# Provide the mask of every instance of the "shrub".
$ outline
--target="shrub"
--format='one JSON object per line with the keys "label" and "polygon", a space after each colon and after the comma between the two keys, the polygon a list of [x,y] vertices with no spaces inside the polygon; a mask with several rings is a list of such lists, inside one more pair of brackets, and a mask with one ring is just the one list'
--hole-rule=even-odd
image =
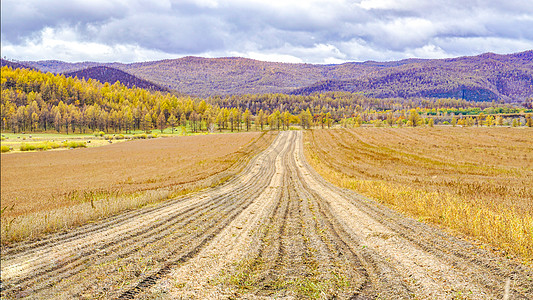
{"label": "shrub", "polygon": [[46,143],[41,143],[39,144],[35,144],[34,146],[36,151],[37,150],[47,150],[49,149]]}
{"label": "shrub", "polygon": [[86,148],[87,146],[85,142],[82,142],[71,141],[63,143],[63,147],[70,148]]}
{"label": "shrub", "polygon": [[31,151],[36,149],[35,145],[23,143],[20,146],[20,151]]}
{"label": "shrub", "polygon": [[1,153],[9,152],[11,150],[9,146],[3,145],[1,147]]}

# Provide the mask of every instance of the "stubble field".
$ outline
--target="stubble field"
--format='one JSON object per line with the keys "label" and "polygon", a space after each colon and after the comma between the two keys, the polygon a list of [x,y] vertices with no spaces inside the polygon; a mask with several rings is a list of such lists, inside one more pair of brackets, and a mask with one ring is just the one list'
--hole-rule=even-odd
{"label": "stubble field", "polygon": [[[2,243],[26,238],[109,215],[123,210],[137,207],[169,198],[215,184],[238,172],[238,166],[234,164],[240,160],[245,161],[266,147],[272,139],[272,135],[259,133],[243,133],[239,134],[205,135],[130,141],[101,147],[60,151],[2,154],[1,162]],[[235,169],[228,170],[233,164]]]}
{"label": "stubble field", "polygon": [[460,232],[497,248],[507,255],[516,255],[527,262],[533,260],[533,129],[497,128],[359,128],[348,130],[311,131],[306,137],[306,152],[311,164],[323,177],[342,187],[349,188],[417,218],[422,221],[439,224],[453,231]]}
{"label": "stubble field", "polygon": [[66,232],[59,232],[40,238],[2,246],[2,299],[28,298],[33,299],[503,299],[530,299],[533,295],[533,269],[474,246],[469,242],[405,216],[353,191],[336,187],[326,181],[310,167],[304,154],[303,132],[287,131],[280,133],[266,149],[252,158],[240,172],[221,184],[200,191],[84,225]]}

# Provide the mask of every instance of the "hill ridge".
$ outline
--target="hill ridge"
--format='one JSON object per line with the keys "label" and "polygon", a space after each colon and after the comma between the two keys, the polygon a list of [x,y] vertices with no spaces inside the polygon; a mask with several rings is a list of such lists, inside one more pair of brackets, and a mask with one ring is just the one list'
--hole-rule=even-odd
{"label": "hill ridge", "polygon": [[65,73],[63,74],[68,77],[76,77],[80,79],[84,78],[87,79],[91,78],[92,79],[97,80],[103,83],[106,82],[113,84],[119,82],[130,88],[136,87],[146,89],[157,91],[168,91],[167,89],[163,88],[158,85],[130,74],[119,69],[106,66],[97,66],[93,67],[90,67],[76,71]]}
{"label": "hill ridge", "polygon": [[508,54],[485,53],[478,55],[439,59],[428,59],[412,58],[395,61],[383,61],[347,62],[339,64],[314,64],[269,62],[239,57],[227,57],[211,58],[192,56],[154,61],[130,63],[104,63],[88,62],[68,63],[56,61],[23,62],[28,65],[44,71],[63,73],[99,65],[115,68],[163,87],[191,95],[203,97],[248,94],[279,93],[304,95],[317,92],[340,91],[358,92],[373,97],[417,97],[423,95],[427,97],[458,96],[457,87],[464,86],[475,95],[469,100],[490,101],[494,100],[507,101],[519,101],[533,96],[533,49],[523,52]]}

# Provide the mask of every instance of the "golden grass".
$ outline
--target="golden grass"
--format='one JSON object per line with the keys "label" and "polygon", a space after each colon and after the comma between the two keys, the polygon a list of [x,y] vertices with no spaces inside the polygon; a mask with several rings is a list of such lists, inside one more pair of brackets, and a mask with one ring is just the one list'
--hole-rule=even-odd
{"label": "golden grass", "polygon": [[42,234],[108,216],[126,210],[171,198],[217,184],[239,171],[245,161],[269,145],[274,134],[250,133],[193,136],[131,141],[102,147],[61,151],[22,153],[15,153],[1,156],[1,164],[2,244],[38,236]]}
{"label": "golden grass", "polygon": [[527,262],[533,261],[533,130],[510,128],[358,128],[350,130],[312,130],[305,135],[306,156],[313,167],[329,181],[343,187],[353,189],[360,193],[422,220],[445,226],[520,257]]}

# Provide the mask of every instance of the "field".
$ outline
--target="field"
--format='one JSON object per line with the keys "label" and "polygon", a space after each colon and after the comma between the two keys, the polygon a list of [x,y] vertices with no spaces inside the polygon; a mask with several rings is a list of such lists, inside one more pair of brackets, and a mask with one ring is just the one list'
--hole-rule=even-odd
{"label": "field", "polygon": [[[519,299],[531,299],[533,295],[533,270],[525,265],[480,248],[467,241],[405,216],[350,190],[337,187],[327,182],[310,167],[304,154],[303,131],[286,131],[279,133],[268,147],[250,160],[241,172],[216,186],[83,225],[71,230],[58,232],[39,238],[2,246],[2,298],[81,299],[360,299]],[[323,132],[309,131],[308,141],[315,137],[357,132],[328,130]],[[337,151],[333,142],[320,149]],[[155,150],[145,154],[157,162]],[[62,153],[87,152],[94,149],[81,149]],[[141,168],[153,173],[150,163]],[[166,162],[176,154],[166,152]],[[171,168],[168,164],[159,166],[166,171]],[[234,135],[218,135],[227,139]]]}
{"label": "field", "polygon": [[[17,152],[21,152],[21,146],[26,145],[26,146],[31,145],[36,146],[50,144],[56,144],[58,149],[69,149],[69,147],[63,147],[63,142],[75,142],[84,144],[87,147],[97,147],[107,145],[109,145],[109,141],[103,137],[95,136],[91,134],[68,134],[42,133],[21,133],[17,134],[9,133],[2,133],[2,146],[10,148],[10,153]],[[120,142],[125,141],[125,139],[111,141],[114,142]]]}
{"label": "field", "polygon": [[349,188],[406,213],[422,221],[438,224],[454,231],[462,233],[489,244],[509,255],[513,255],[530,262],[533,258],[533,130],[506,128],[441,128],[362,128],[349,130],[312,131],[306,137],[306,152],[313,167],[326,179],[342,187]]}
{"label": "field", "polygon": [[[1,161],[2,243],[17,240],[77,224],[116,213],[123,210],[140,206],[215,184],[238,171],[227,169],[240,159],[245,161],[268,145],[272,138],[269,134],[253,133],[205,135],[130,141],[101,147],[63,151],[54,151],[2,154]],[[219,177],[210,178],[218,173]]]}
{"label": "field", "polygon": [[[69,134],[52,132],[9,133],[11,132],[5,132],[1,134],[2,138],[1,145],[9,149],[8,153],[25,152],[20,148],[26,146],[32,146],[36,147],[35,151],[52,149],[56,150],[70,150],[69,143],[83,144],[83,148],[88,148],[104,146],[115,143],[138,139],[149,139],[159,137],[164,137],[183,136],[204,134],[206,133],[194,133],[189,126],[177,126],[173,131],[171,127],[166,128],[162,131],[158,130],[149,131],[149,133],[139,130],[127,134],[123,133],[106,133],[99,131],[92,133],[71,133]],[[48,145],[47,149],[38,149],[42,147]],[[49,147],[55,143],[56,147]]]}

